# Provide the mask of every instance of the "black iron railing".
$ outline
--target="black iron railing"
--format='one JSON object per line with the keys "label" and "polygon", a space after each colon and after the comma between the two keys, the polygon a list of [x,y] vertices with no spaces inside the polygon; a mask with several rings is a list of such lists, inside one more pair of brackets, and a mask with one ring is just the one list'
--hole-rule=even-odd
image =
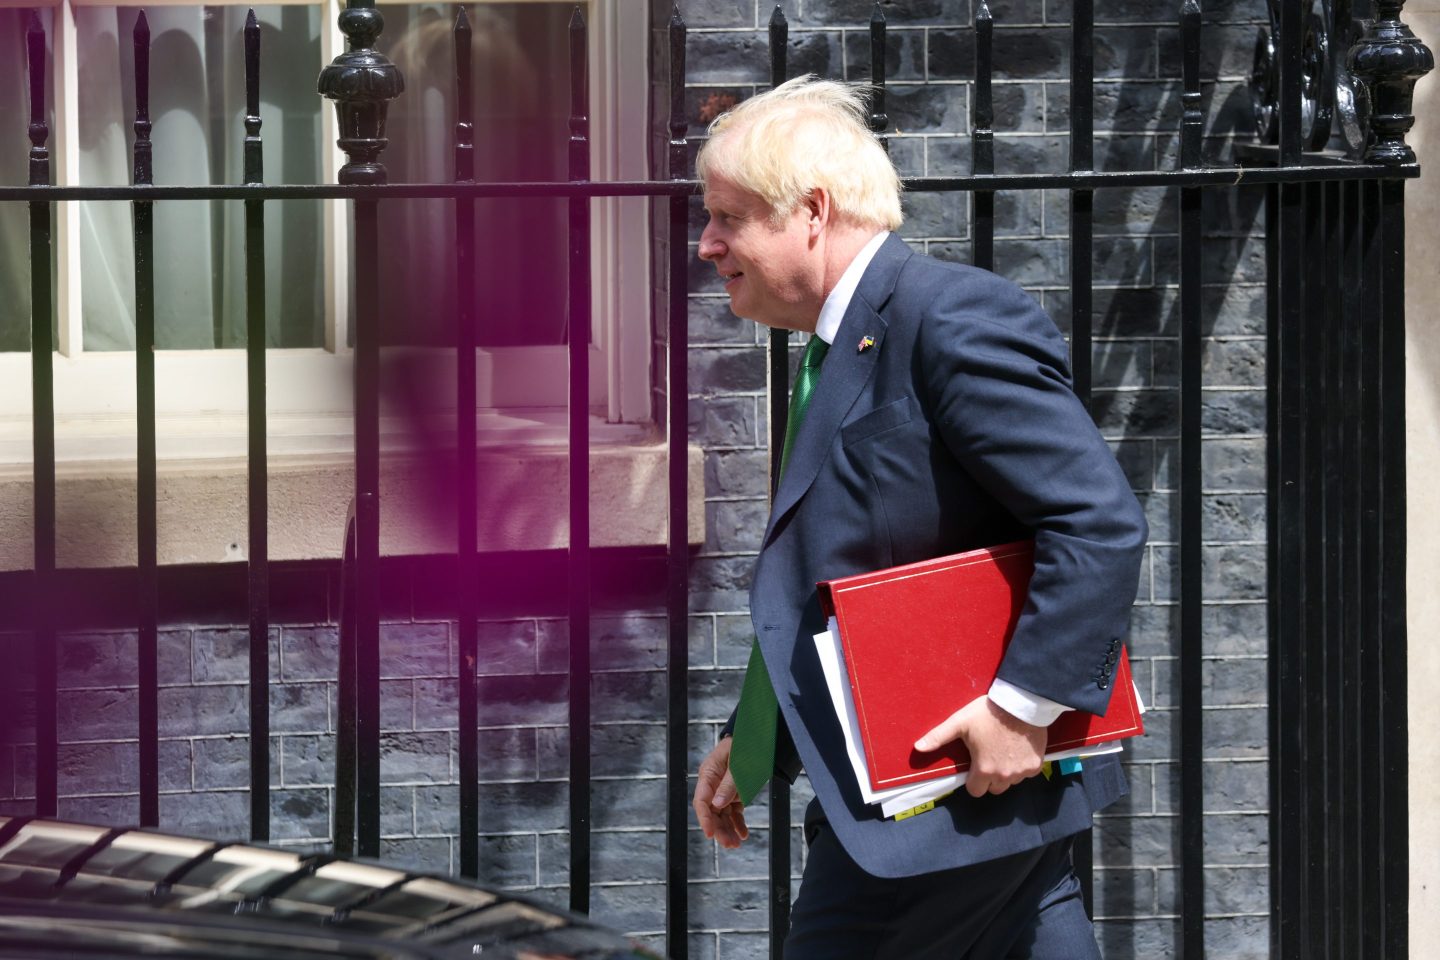
{"label": "black iron railing", "polygon": [[[1429,52],[1398,21],[1402,2],[1380,2],[1357,40],[1346,8],[1338,33],[1306,27],[1298,4],[1272,4],[1272,30],[1261,37],[1255,70],[1260,144],[1242,151],[1240,166],[1208,166],[1201,160],[1201,7],[1185,0],[1178,13],[1184,65],[1179,165],[1174,170],[1094,171],[1094,0],[1075,0],[1071,51],[1070,172],[994,173],[993,14],[983,0],[974,15],[972,175],[906,179],[908,191],[974,194],[973,262],[994,266],[995,193],[1066,189],[1070,197],[1070,306],[1075,386],[1090,401],[1095,192],[1164,185],[1180,189],[1180,854],[1183,955],[1204,956],[1201,195],[1249,183],[1267,186],[1272,936],[1275,956],[1403,956],[1406,950],[1406,766],[1404,575],[1403,181],[1419,174],[1405,141],[1414,81],[1433,65]],[[347,162],[336,185],[265,185],[258,92],[261,35],[252,14],[245,27],[246,112],[243,185],[152,186],[148,111],[148,29],[142,13],[133,36],[136,64],[134,182],[128,186],[49,186],[45,38],[38,17],[31,20],[30,186],[0,187],[0,201],[29,202],[32,264],[37,814],[57,811],[55,443],[51,321],[50,209],[75,200],[127,200],[135,213],[141,823],[158,823],[153,203],[161,200],[245,201],[249,414],[250,833],[269,838],[267,535],[263,231],[265,202],[286,198],[353,200],[355,241],[355,498],[345,539],[337,749],[336,849],[380,855],[378,205],[418,198],[453,200],[459,287],[456,403],[474,410],[476,375],[474,201],[487,197],[563,197],[569,201],[569,510],[570,905],[590,905],[590,543],[586,331],[589,329],[590,199],[627,196],[669,200],[664,422],[668,451],[666,821],[667,947],[684,957],[687,929],[687,209],[699,186],[689,176],[684,102],[686,28],[678,10],[669,23],[669,135],[666,178],[602,184],[590,181],[586,25],[578,12],[570,23],[571,107],[568,183],[476,183],[470,100],[470,25],[462,9],[454,25],[458,115],[454,130],[455,182],[387,184],[382,157],[386,103],[403,88],[399,72],[372,48],[381,28],[380,15],[358,1],[340,19],[350,44],[321,77],[320,91],[335,100]],[[480,869],[476,665],[478,657],[474,590],[456,589],[461,873],[473,877]],[[475,585],[477,546],[475,420],[456,418],[460,585]],[[789,787],[775,782],[770,793],[771,952],[778,956],[790,905]],[[1340,80],[1366,96],[1369,114],[1340,110],[1349,143],[1363,158],[1314,153],[1331,127],[1317,84]],[[782,448],[789,372],[783,332],[770,337],[769,439],[772,477]],[[872,128],[887,129],[883,61],[886,23],[878,5],[871,20]],[[778,7],[769,25],[771,83],[787,78],[787,26]]]}

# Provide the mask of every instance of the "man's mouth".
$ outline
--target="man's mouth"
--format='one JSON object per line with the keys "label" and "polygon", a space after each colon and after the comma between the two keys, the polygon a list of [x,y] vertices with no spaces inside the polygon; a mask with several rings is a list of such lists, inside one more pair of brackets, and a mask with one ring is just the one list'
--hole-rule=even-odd
{"label": "man's mouth", "polygon": [[721,273],[720,276],[726,289],[728,290],[731,284],[743,276],[743,272],[737,272],[733,273]]}

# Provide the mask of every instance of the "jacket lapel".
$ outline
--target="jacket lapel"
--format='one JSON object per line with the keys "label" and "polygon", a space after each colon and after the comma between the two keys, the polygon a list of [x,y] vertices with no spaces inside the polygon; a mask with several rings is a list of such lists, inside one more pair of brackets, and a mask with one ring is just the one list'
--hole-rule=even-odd
{"label": "jacket lapel", "polygon": [[[877,252],[867,268],[841,322],[836,338],[825,358],[820,377],[794,441],[787,467],[776,494],[762,547],[768,545],[778,519],[790,511],[810,487],[827,457],[838,429],[872,374],[881,352],[887,325],[878,313],[891,296],[903,262],[912,255],[905,242],[892,234]],[[873,345],[861,351],[859,345],[864,337],[873,337]]]}

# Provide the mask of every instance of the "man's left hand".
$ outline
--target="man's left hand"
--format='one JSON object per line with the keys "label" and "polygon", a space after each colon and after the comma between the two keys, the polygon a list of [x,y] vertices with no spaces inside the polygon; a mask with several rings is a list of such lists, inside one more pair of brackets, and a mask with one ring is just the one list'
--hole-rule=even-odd
{"label": "man's left hand", "polygon": [[917,741],[914,748],[923,752],[933,751],[956,739],[962,739],[971,757],[971,764],[965,786],[967,793],[977,798],[987,793],[1000,794],[1015,784],[1040,772],[1047,739],[1047,728],[1024,723],[996,705],[983,694],[960,709]]}

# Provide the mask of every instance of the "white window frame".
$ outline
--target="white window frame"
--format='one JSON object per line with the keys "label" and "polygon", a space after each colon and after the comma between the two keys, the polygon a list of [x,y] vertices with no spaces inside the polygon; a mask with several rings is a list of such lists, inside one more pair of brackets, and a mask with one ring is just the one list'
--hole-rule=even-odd
{"label": "white window frame", "polygon": [[[613,423],[642,423],[651,419],[648,200],[603,198],[592,201],[592,288],[591,407]],[[352,448],[352,351],[349,344],[351,250],[348,201],[325,201],[325,347],[267,349],[267,411],[272,455],[344,452]],[[79,203],[58,204],[55,231],[58,340],[54,361],[57,462],[133,460],[136,412],[134,351],[83,351],[79,274]],[[592,179],[637,180],[647,178],[647,17],[645,6],[632,0],[588,0]],[[165,350],[155,353],[158,456],[165,460],[245,457],[246,357],[243,347],[204,350]],[[568,367],[566,346],[486,347],[476,352],[482,393],[478,402],[483,441],[564,441],[564,408],[553,406]],[[79,183],[75,6],[117,4],[100,0],[38,0],[54,9],[52,31],[55,124],[49,144],[55,183],[71,186]],[[0,353],[0,464],[30,463],[32,401],[29,353]],[[323,5],[320,68],[345,47],[336,19],[345,5],[339,0],[279,0]],[[334,109],[324,105],[321,136],[331,145],[323,159],[323,181],[333,183],[345,158],[336,145]],[[37,0],[0,0],[0,6],[35,7]],[[192,0],[148,0],[149,5],[194,4]],[[404,425],[398,424],[383,434],[401,438]]]}

